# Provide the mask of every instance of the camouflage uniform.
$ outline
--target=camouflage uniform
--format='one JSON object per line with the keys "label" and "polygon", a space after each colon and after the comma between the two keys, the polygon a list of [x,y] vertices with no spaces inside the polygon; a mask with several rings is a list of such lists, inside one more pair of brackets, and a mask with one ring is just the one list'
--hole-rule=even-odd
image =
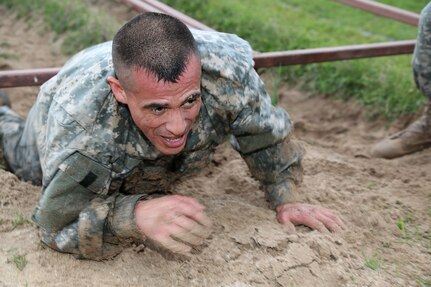
{"label": "camouflage uniform", "polygon": [[97,260],[112,257],[121,251],[121,242],[131,240],[138,242],[142,239],[134,221],[134,208],[137,201],[144,199],[154,192],[167,192],[175,180],[199,171],[209,162],[216,146],[224,142],[230,135],[232,145],[246,161],[253,175],[261,182],[272,207],[288,201],[288,196],[297,181],[301,179],[302,150],[289,139],[293,125],[285,110],[273,106],[262,82],[253,68],[252,51],[247,42],[233,35],[213,32],[192,31],[198,44],[202,65],[201,93],[203,102],[199,115],[188,136],[185,148],[178,156],[167,156],[159,153],[134,124],[127,107],[116,101],[106,80],[113,72],[110,41],[85,50],[71,58],[57,75],[42,86],[38,98],[25,123],[5,107],[0,112],[0,127],[9,125],[8,130],[3,128],[5,152],[10,166],[21,178],[42,183],[42,193],[33,218],[40,228],[43,242],[54,249]]}
{"label": "camouflage uniform", "polygon": [[417,86],[421,91],[428,99],[431,103],[431,2],[421,12],[418,35],[415,48],[412,62],[414,78]]}

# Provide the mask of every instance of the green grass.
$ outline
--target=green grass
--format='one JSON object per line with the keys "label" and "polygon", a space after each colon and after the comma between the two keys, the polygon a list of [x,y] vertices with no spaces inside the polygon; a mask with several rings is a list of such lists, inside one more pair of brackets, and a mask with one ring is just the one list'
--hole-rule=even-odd
{"label": "green grass", "polygon": [[25,255],[13,255],[12,257],[8,259],[8,262],[13,263],[14,263],[17,268],[21,271],[24,269],[27,264],[27,261]]}
{"label": "green grass", "polygon": [[414,1],[396,0],[381,0],[377,1],[385,4],[390,5],[416,13],[420,13],[420,12],[424,6],[428,4],[429,1]]}
{"label": "green grass", "polygon": [[376,188],[378,185],[378,183],[373,181],[370,181],[369,183],[368,181],[367,188],[371,190]]}
{"label": "green grass", "polygon": [[[417,33],[417,28],[344,5],[332,0],[274,0],[270,2],[259,0],[242,1],[238,0],[164,0],[164,2],[218,30],[237,34],[249,41],[254,49],[262,52],[322,47],[414,39]],[[398,56],[335,62],[331,63],[291,66],[283,68],[283,80],[293,83],[304,83],[303,88],[318,94],[334,95],[346,99],[353,97],[367,108],[370,116],[384,116],[390,119],[416,112],[425,99],[417,90],[413,81],[410,64],[411,55]],[[428,2],[424,0],[413,1],[407,0],[383,1],[418,13]]]}
{"label": "green grass", "polygon": [[417,283],[418,283],[420,287],[431,287],[431,278],[429,279],[421,277],[418,277],[417,279]]}
{"label": "green grass", "polygon": [[8,43],[3,41],[1,42],[0,43],[0,48],[6,48],[7,47],[8,48],[12,46]]}
{"label": "green grass", "polygon": [[425,232],[421,226],[421,221],[414,218],[415,217],[411,214],[404,217],[399,217],[396,223],[397,226],[401,232],[401,242],[411,246],[414,244],[419,244],[427,249],[431,249],[431,239],[426,230]]}
{"label": "green grass", "polygon": [[12,54],[8,53],[4,53],[0,52],[0,59],[12,59],[17,57]]}
{"label": "green grass", "polygon": [[382,260],[378,258],[372,257],[371,257],[364,255],[365,262],[365,266],[369,268],[374,271],[379,270],[382,264]]}
{"label": "green grass", "polygon": [[[86,47],[111,39],[120,25],[109,15],[105,15],[91,9],[85,1],[79,0],[70,0],[66,1],[62,0],[0,0],[0,4],[14,11],[19,18],[23,18],[31,25],[32,21],[37,17],[42,17],[48,28],[52,30],[59,35],[63,35],[64,39],[62,47],[65,54],[73,54]],[[33,29],[39,29],[36,27],[30,27]]]}
{"label": "green grass", "polygon": [[14,229],[25,224],[27,224],[31,223],[22,213],[18,212],[17,211],[15,219],[12,222],[12,229]]}
{"label": "green grass", "polygon": [[404,238],[406,235],[406,225],[403,219],[401,218],[399,218],[397,222],[397,226],[400,230],[402,233]]}
{"label": "green grass", "polygon": [[[174,7],[218,30],[237,34],[250,42],[254,49],[262,52],[311,48],[412,39],[416,38],[417,28],[341,4],[333,0],[274,0],[270,2],[261,0],[242,1],[238,0],[164,0],[165,3]],[[424,102],[424,98],[415,87],[411,71],[411,55],[397,56],[284,67],[275,72],[280,75],[273,87],[277,87],[282,80],[293,84],[301,82],[302,88],[317,94],[330,95],[344,99],[354,98],[368,109],[370,117],[384,116],[389,119],[416,112]],[[90,7],[87,0],[64,0],[0,0],[0,4],[15,11],[19,17],[26,19],[30,26],[34,17],[42,17],[49,27],[64,39],[63,50],[66,54],[72,54],[88,46],[111,39],[120,25],[110,16]],[[420,11],[429,1],[424,0],[386,0],[381,2],[416,12]],[[277,100],[273,95],[273,102],[277,104]]]}

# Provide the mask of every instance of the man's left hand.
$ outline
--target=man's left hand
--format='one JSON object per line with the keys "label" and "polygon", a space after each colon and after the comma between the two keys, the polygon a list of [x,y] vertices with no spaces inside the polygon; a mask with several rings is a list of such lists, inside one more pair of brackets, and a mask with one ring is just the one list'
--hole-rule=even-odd
{"label": "man's left hand", "polygon": [[280,223],[285,225],[290,233],[295,233],[295,225],[304,225],[317,230],[323,233],[337,232],[346,227],[343,222],[336,212],[316,205],[293,203],[285,203],[276,207],[277,214],[277,218]]}

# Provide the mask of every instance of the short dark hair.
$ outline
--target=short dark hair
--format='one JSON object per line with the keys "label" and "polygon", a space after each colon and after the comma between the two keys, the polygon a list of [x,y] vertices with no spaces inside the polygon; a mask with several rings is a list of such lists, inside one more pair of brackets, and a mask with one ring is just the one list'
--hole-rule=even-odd
{"label": "short dark hair", "polygon": [[116,34],[113,40],[112,53],[114,69],[118,77],[124,69],[128,70],[133,69],[142,69],[157,77],[158,81],[163,80],[169,82],[176,83],[179,77],[184,71],[191,55],[199,55],[195,41],[192,34],[185,24],[173,17],[165,14],[149,12],[136,16],[126,23]]}

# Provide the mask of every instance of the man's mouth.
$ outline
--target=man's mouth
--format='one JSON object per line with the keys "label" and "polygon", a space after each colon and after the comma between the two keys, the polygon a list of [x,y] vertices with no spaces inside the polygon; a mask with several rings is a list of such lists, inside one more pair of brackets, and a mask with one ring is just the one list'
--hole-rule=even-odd
{"label": "man's mouth", "polygon": [[176,138],[164,138],[169,142],[174,143],[179,141],[183,138],[182,137],[178,137]]}
{"label": "man's mouth", "polygon": [[184,143],[186,139],[186,134],[183,135],[179,137],[161,137],[163,140],[166,146],[167,146],[170,148],[176,148],[181,147]]}

